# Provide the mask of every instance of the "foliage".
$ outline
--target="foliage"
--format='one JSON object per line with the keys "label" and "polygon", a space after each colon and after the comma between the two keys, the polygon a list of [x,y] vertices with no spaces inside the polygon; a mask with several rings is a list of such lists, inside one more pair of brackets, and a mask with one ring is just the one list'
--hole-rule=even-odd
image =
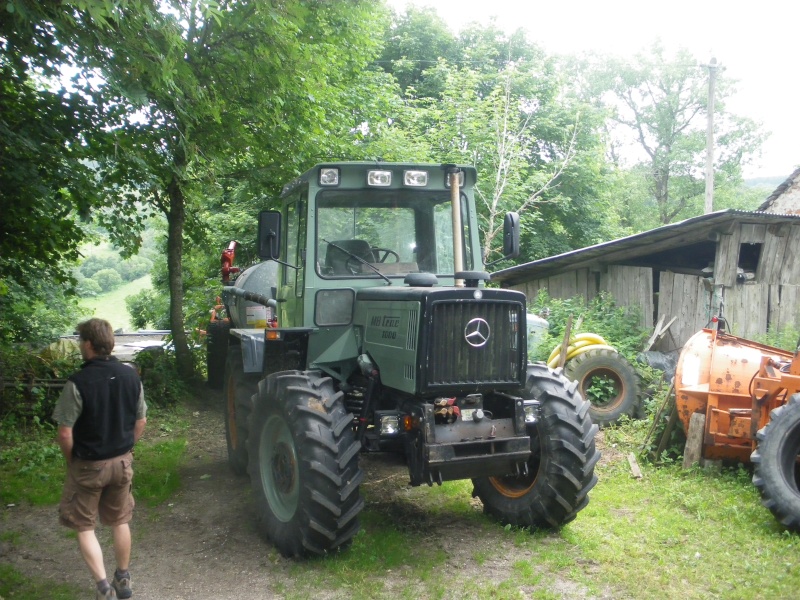
{"label": "foliage", "polygon": [[104,292],[103,290],[98,282],[94,279],[84,277],[77,282],[76,291],[79,296],[83,298],[89,298],[96,297]]}
{"label": "foliage", "polygon": [[4,483],[0,491],[0,500],[3,504],[16,503],[23,501],[36,505],[52,504],[58,501],[64,476],[64,464],[60,449],[55,443],[55,427],[50,423],[40,422],[38,418],[34,421],[23,421],[12,414],[6,416],[0,423],[0,475]]}
{"label": "foliage", "polygon": [[121,285],[123,280],[118,271],[110,268],[105,268],[96,272],[92,277],[98,284],[103,292],[108,292]]}
{"label": "foliage", "polygon": [[549,323],[548,334],[537,349],[536,360],[546,360],[554,345],[561,343],[568,319],[572,317],[572,333],[589,332],[598,334],[628,359],[633,362],[648,334],[640,325],[640,316],[636,308],[618,306],[613,298],[608,293],[602,293],[587,303],[584,297],[578,296],[568,299],[550,298],[545,290],[541,290],[529,307],[532,312],[544,317]]}
{"label": "foliage", "polygon": [[158,407],[172,407],[177,405],[187,397],[189,393],[188,387],[178,375],[174,352],[170,348],[164,349],[159,347],[151,349],[145,349],[136,354],[134,361],[139,371],[145,392],[146,404]]}
{"label": "foliage", "polygon": [[132,326],[137,329],[146,329],[149,327],[160,330],[169,330],[168,298],[162,294],[159,294],[156,290],[148,288],[149,289],[143,289],[132,295],[125,298],[125,303],[129,314],[130,314]]}
{"label": "foliage", "polygon": [[780,329],[772,328],[763,336],[758,336],[754,341],[770,346],[780,348],[794,353],[800,346],[800,330],[796,327],[788,326]]}
{"label": "foliage", "polygon": [[[392,127],[415,141],[411,155],[423,154],[428,161],[472,164],[479,172],[477,192],[479,224],[487,260],[497,259],[504,214],[510,210],[521,213],[523,260],[530,260],[595,243],[610,234],[603,219],[604,207],[595,201],[603,187],[602,146],[599,115],[590,104],[579,102],[555,69],[555,64],[520,31],[508,36],[492,25],[468,27],[457,41],[427,10],[409,9],[388,33],[381,66],[397,77],[405,91],[406,106],[395,115]],[[442,51],[436,63],[420,55],[419,40]]]}
{"label": "foliage", "polygon": [[0,293],[0,314],[4,315],[0,322],[0,345],[7,345],[13,343],[26,343],[38,346],[48,344],[60,335],[71,332],[75,324],[80,320],[81,312],[75,299],[69,296],[69,289],[59,285],[55,285],[40,271],[32,271],[25,267],[24,282],[6,281],[5,293]]}

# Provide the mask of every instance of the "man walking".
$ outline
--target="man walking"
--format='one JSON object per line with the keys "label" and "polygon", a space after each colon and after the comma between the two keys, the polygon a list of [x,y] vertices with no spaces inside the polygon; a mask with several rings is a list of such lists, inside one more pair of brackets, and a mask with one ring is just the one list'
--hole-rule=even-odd
{"label": "man walking", "polygon": [[[146,423],[146,408],[142,385],[136,370],[120,362],[111,355],[114,345],[113,331],[108,321],[94,318],[78,325],[80,349],[84,362],[80,370],[69,378],[54,410],[53,417],[58,424],[58,442],[67,462],[67,475],[59,508],[59,520],[61,524],[77,531],[79,549],[96,583],[96,598],[130,598],[132,594],[129,567],[131,551],[131,536],[129,526],[134,506],[131,488],[133,475],[131,450],[142,434]],[[98,515],[102,524],[112,528],[117,569],[111,582],[107,579],[102,550],[95,533],[95,522]]]}

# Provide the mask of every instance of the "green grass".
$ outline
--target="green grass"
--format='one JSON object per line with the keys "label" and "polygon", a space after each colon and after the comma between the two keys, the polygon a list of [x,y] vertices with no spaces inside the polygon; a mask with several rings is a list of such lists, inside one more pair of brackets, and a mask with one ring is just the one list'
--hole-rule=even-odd
{"label": "green grass", "polygon": [[125,298],[151,286],[150,276],[148,275],[123,285],[108,293],[92,298],[81,299],[80,306],[88,311],[89,316],[101,318],[109,321],[115,330],[122,328],[126,332],[133,331],[125,302]]}
{"label": "green grass", "polygon": [[44,598],[51,600],[73,600],[80,597],[83,591],[78,586],[56,583],[44,580],[36,581],[23,576],[9,565],[0,563],[0,599],[17,600],[33,600]]}
{"label": "green grass", "polygon": [[[717,472],[681,469],[676,465],[657,467],[640,461],[643,477],[634,480],[624,456],[641,445],[648,423],[633,421],[621,427],[604,430],[605,443],[619,452],[619,459],[602,463],[596,471],[600,479],[585,510],[559,531],[530,531],[500,526],[481,515],[480,507],[471,502],[471,485],[468,481],[447,482],[442,486],[410,488],[388,503],[382,503],[376,484],[367,480],[361,489],[369,504],[361,516],[362,528],[348,550],[317,560],[293,562],[287,580],[276,581],[271,591],[285,598],[319,597],[319,590],[332,590],[355,600],[374,598],[453,598],[553,600],[568,597],[605,597],[642,600],[669,598],[747,600],[795,598],[800,585],[800,535],[785,532],[762,505],[745,467]],[[152,503],[163,502],[180,484],[176,473],[185,449],[185,414],[179,411],[155,411],[147,426],[150,435],[137,446],[137,499]],[[466,550],[467,566],[455,562],[438,535],[458,535],[461,529],[475,546]],[[8,570],[0,572],[0,580],[31,586],[4,598],[34,599],[41,588]],[[4,492],[14,469],[0,470]],[[495,568],[497,559],[506,561],[502,569]],[[461,569],[473,569],[474,576],[467,576]],[[62,479],[53,476],[57,490]],[[5,543],[18,544],[20,540],[6,539]]]}
{"label": "green grass", "polygon": [[[35,505],[55,504],[59,500],[65,473],[65,462],[56,441],[56,429],[49,424],[29,428],[23,436],[10,422],[0,423],[0,501],[4,504],[16,504],[25,503]],[[171,434],[169,438],[146,435],[135,448],[135,468],[142,473],[136,475],[136,498],[151,505],[162,502],[178,489],[180,484],[178,470],[186,448],[186,439],[181,433],[186,425],[181,412],[151,409],[148,414],[148,430]]]}

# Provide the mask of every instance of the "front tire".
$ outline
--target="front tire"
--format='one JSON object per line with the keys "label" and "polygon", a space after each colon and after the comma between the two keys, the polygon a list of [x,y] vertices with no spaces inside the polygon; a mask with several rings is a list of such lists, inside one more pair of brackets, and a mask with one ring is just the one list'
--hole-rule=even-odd
{"label": "front tire", "polygon": [[583,400],[577,391],[577,384],[566,379],[559,370],[549,369],[545,364],[530,364],[523,397],[540,401],[540,418],[529,429],[531,449],[527,475],[473,479],[474,488],[473,496],[478,496],[484,505],[484,511],[503,523],[521,527],[544,528],[557,528],[571,521],[588,503],[588,493],[597,481],[594,468],[600,457],[593,440],[599,428],[589,418],[589,403]]}
{"label": "front tire", "polygon": [[754,465],[753,482],[760,492],[763,505],[769,509],[781,524],[789,530],[800,531],[800,443],[800,394],[793,394],[787,403],[771,411],[770,420],[757,434],[757,447],[750,457]]}
{"label": "front tire", "polygon": [[249,441],[251,482],[256,500],[259,522],[263,532],[285,557],[322,555],[349,545],[360,527],[359,516],[364,504],[358,488],[364,476],[358,465],[360,445],[356,442],[352,425],[353,417],[344,407],[343,394],[334,390],[332,380],[315,371],[309,372],[292,371],[273,374],[261,381],[251,421],[252,428]]}

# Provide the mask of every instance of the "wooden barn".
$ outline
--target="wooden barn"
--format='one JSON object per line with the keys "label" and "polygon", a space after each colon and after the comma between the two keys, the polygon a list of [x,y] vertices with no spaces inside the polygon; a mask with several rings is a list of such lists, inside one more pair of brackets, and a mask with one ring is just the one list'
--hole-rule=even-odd
{"label": "wooden barn", "polygon": [[[697,330],[707,325],[713,316],[723,314],[734,334],[746,337],[789,325],[800,328],[800,211],[796,205],[789,215],[763,211],[749,212],[726,210],[707,214],[638,234],[502,270],[491,277],[505,287],[521,290],[531,298],[543,289],[553,298],[568,298],[581,295],[590,300],[602,291],[610,293],[619,305],[640,307],[644,326],[652,329],[662,316],[666,322],[677,318],[655,349],[666,351],[681,347]],[[794,178],[800,183],[800,170]],[[789,213],[790,207],[781,207]]]}

